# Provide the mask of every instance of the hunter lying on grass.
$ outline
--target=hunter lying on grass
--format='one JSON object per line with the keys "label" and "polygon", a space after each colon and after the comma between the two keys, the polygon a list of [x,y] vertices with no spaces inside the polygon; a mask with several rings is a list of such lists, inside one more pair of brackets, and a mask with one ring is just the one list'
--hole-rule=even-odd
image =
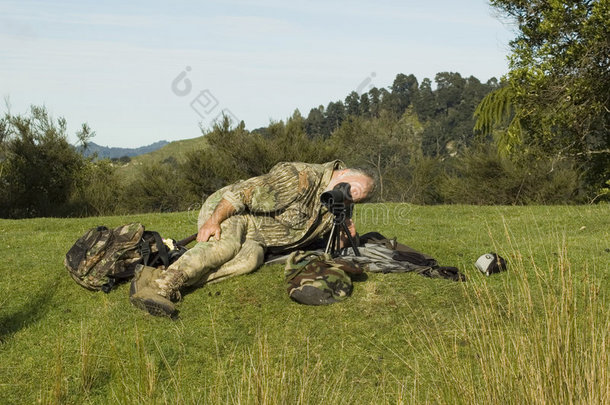
{"label": "hunter lying on grass", "polygon": [[[280,163],[273,167],[269,173],[227,186],[212,194],[205,202],[199,214],[197,244],[165,270],[149,267],[141,267],[136,273],[132,286],[131,302],[137,307],[157,316],[173,316],[177,312],[174,303],[181,299],[180,290],[186,287],[195,286],[254,271],[262,264],[266,252],[279,253],[287,252],[304,247],[330,231],[333,225],[333,216],[320,201],[320,196],[323,192],[331,190],[339,183],[349,183],[354,204],[361,202],[370,195],[375,185],[373,178],[360,170],[346,168],[341,161],[336,160],[323,164],[291,163]],[[355,237],[356,229],[350,218],[346,223],[351,234]]]}

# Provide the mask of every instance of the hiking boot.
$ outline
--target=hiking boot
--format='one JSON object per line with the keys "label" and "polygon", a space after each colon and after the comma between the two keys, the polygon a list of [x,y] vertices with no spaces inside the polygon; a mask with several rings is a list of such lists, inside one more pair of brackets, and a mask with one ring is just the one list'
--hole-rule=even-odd
{"label": "hiking boot", "polygon": [[188,278],[184,272],[176,269],[169,268],[166,270],[162,271],[159,277],[154,280],[153,286],[159,288],[159,294],[164,297],[172,301],[176,302],[181,299],[180,289],[186,282]]}
{"label": "hiking boot", "polygon": [[178,314],[174,304],[170,300],[158,294],[159,290],[152,287],[145,287],[130,296],[130,300],[133,305],[149,313],[154,316],[165,316],[173,318]]}
{"label": "hiking boot", "polygon": [[129,296],[131,297],[139,291],[146,287],[150,287],[152,282],[161,277],[162,273],[162,269],[146,266],[140,264],[137,265],[135,270],[134,277],[131,282]]}
{"label": "hiking boot", "polygon": [[130,300],[133,305],[155,316],[166,316],[173,317],[178,313],[172,301],[179,301],[181,297],[179,290],[188,277],[181,271],[172,269],[162,270],[157,268],[146,266],[138,266],[130,287]]}

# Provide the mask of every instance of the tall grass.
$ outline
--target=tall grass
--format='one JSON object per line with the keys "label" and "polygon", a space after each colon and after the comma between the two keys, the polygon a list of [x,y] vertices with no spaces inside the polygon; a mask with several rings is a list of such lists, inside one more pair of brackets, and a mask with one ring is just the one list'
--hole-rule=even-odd
{"label": "tall grass", "polygon": [[[449,333],[438,333],[448,328],[432,316],[424,320],[431,328],[425,329],[406,320],[400,327],[406,345],[416,352],[416,359],[433,359],[436,376],[430,377],[419,372],[430,365],[401,358],[405,366],[416,374],[408,380],[388,372],[383,373],[372,396],[380,404],[428,403],[469,404],[477,403],[552,404],[576,403],[599,404],[610,403],[610,352],[609,348],[610,324],[606,300],[599,294],[600,286],[592,268],[579,278],[573,274],[567,250],[565,245],[559,247],[555,259],[542,267],[516,249],[511,252],[510,276],[516,283],[507,282],[495,291],[487,282],[474,282],[462,289],[468,304],[468,317],[455,313],[455,322]],[[101,369],[100,362],[103,358],[116,377],[112,390],[113,402],[124,404],[172,403],[177,404],[203,403],[226,404],[348,404],[369,402],[358,397],[357,384],[347,378],[344,368],[329,369],[319,351],[310,351],[308,338],[305,360],[287,339],[282,346],[271,346],[265,332],[257,331],[253,345],[240,349],[236,347],[227,355],[217,354],[216,365],[203,387],[192,387],[183,379],[180,362],[171,365],[157,341],[145,343],[136,327],[133,351],[118,350],[112,341],[110,357],[95,353],[91,333],[81,330],[81,370],[79,387],[87,398]],[[61,346],[58,342],[56,361],[51,365],[52,385],[43,403],[62,403],[66,392]],[[532,266],[535,270],[533,275],[525,269]],[[160,379],[161,370],[169,377]],[[424,379],[427,390],[420,388]],[[397,351],[386,349],[400,357]]]}
{"label": "tall grass", "polygon": [[[610,348],[610,319],[606,299],[600,295],[600,280],[595,276],[600,269],[585,267],[586,272],[578,277],[573,273],[566,245],[562,244],[544,267],[515,248],[510,254],[512,261],[510,268],[511,278],[518,281],[504,284],[500,290],[494,292],[488,283],[473,283],[471,288],[463,289],[470,308],[469,316],[456,317],[452,339],[438,339],[431,333],[415,331],[416,326],[406,323],[403,330],[406,336],[415,337],[421,345],[411,344],[414,350],[423,350],[435,360],[439,377],[433,380],[434,389],[419,399],[434,403],[459,403],[570,404],[574,403],[597,404],[610,403]],[[527,266],[534,269],[534,275],[526,271]],[[434,329],[443,329],[440,324]],[[436,323],[431,317],[428,322]]]}

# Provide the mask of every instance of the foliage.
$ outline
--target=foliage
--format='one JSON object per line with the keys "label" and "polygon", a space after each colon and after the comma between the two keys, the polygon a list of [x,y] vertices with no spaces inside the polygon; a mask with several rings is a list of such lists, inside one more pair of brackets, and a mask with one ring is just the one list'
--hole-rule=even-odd
{"label": "foliage", "polygon": [[475,123],[473,116],[475,108],[488,93],[498,87],[496,79],[492,78],[484,84],[474,77],[464,78],[457,72],[442,72],[435,75],[436,89],[432,90],[432,82],[425,77],[420,84],[414,75],[397,74],[389,91],[375,87],[359,96],[354,90],[346,97],[344,103],[340,101],[329,103],[326,109],[322,106],[311,110],[304,123],[306,133],[311,137],[320,136],[328,139],[344,120],[354,117],[369,119],[380,118],[382,114],[391,119],[398,120],[409,110],[416,113],[419,120],[424,126],[422,150],[426,156],[443,156],[453,152],[447,149],[447,144],[451,143],[454,150],[469,146],[474,140],[472,129]]}
{"label": "foliage", "polygon": [[232,182],[266,173],[277,163],[283,161],[304,161],[314,163],[321,163],[334,159],[334,154],[321,137],[311,138],[306,135],[302,116],[296,111],[286,123],[282,122],[271,123],[263,133],[247,131],[242,124],[232,128],[228,116],[214,126],[212,131],[206,135],[208,148],[190,151],[180,170],[186,181],[188,190],[192,196],[205,196]]}
{"label": "foliage", "polygon": [[[66,131],[67,125],[65,118],[52,119],[44,107],[32,106],[28,115],[13,115],[8,111],[0,121],[0,139],[2,154],[0,158],[0,184],[3,190],[0,199],[0,217],[20,218],[25,217],[63,215],[70,213],[67,204],[75,187],[76,178],[86,164],[85,159],[68,143]],[[83,143],[93,135],[88,126],[85,123],[77,135]]]}
{"label": "foliage", "polygon": [[395,176],[387,180],[386,175],[389,171],[407,164],[412,160],[421,157],[421,136],[423,128],[417,117],[412,111],[408,111],[398,120],[394,118],[390,112],[382,111],[379,117],[367,120],[361,117],[351,117],[331,136],[331,143],[339,156],[349,166],[366,166],[374,169],[377,174],[379,192],[378,199],[382,201],[389,199],[395,200],[400,198],[402,185]]}
{"label": "foliage", "polygon": [[522,142],[522,132],[520,116],[514,113],[513,106],[514,93],[512,87],[508,86],[503,86],[485,96],[475,110],[474,115],[476,119],[474,130],[486,134],[495,134],[499,152],[505,154],[511,151]]}
{"label": "foliage", "polygon": [[[361,94],[353,91],[344,99],[311,109],[305,119],[297,109],[292,117],[253,131],[246,130],[243,122],[234,126],[227,116],[199,138],[175,142],[150,154],[112,162],[81,158],[67,142],[65,119],[52,120],[43,108],[33,107],[30,116],[6,116],[0,122],[0,183],[6,191],[0,198],[0,217],[19,217],[47,215],[83,216],[103,214],[186,210],[226,184],[265,173],[279,161],[325,162],[339,157],[349,166],[368,168],[376,173],[379,183],[377,199],[381,201],[400,201],[427,204],[450,202],[485,204],[507,204],[583,202],[585,193],[590,201],[606,199],[603,182],[610,176],[610,167],[603,150],[585,150],[565,144],[573,132],[567,125],[574,120],[576,109],[561,110],[561,119],[550,116],[554,98],[542,91],[549,83],[546,76],[561,78],[590,70],[569,69],[560,74],[551,72],[521,81],[512,76],[515,70],[499,85],[495,77],[483,83],[474,77],[463,77],[457,72],[440,72],[431,80],[425,77],[420,83],[414,75],[398,74],[389,88],[373,88]],[[591,1],[590,14],[576,13],[598,21],[605,8]],[[85,123],[77,135],[81,144],[86,144],[94,134]],[[532,7],[543,14],[557,5],[552,1],[548,6],[535,3]],[[585,139],[602,138],[604,133],[590,130]],[[588,38],[600,34],[588,22]],[[519,7],[509,10],[516,15],[529,6],[519,3]],[[575,79],[570,82],[583,91],[584,81]],[[589,112],[587,122],[593,122],[593,113]],[[537,102],[524,96],[535,94]],[[544,133],[545,124],[553,130]],[[497,7],[510,2],[495,2]],[[547,49],[542,44],[536,53]],[[544,61],[541,56],[531,60]]]}
{"label": "foliage", "polygon": [[556,204],[582,201],[583,196],[579,193],[582,187],[579,175],[577,170],[563,161],[554,163],[545,159],[537,160],[525,160],[516,162],[501,155],[494,146],[482,145],[470,150],[460,159],[448,162],[449,166],[444,179],[439,186],[442,201],[449,203],[476,204]]}
{"label": "foliage", "polygon": [[136,177],[124,187],[123,192],[119,194],[122,199],[121,206],[126,212],[168,212],[180,210],[186,210],[192,202],[185,190],[185,184],[180,172],[178,164],[174,162],[169,161],[165,163],[147,163],[138,167]]}
{"label": "foliage", "polygon": [[125,184],[119,176],[115,166],[109,159],[94,161],[89,161],[81,169],[78,173],[75,179],[76,185],[70,199],[70,203],[72,215],[85,216],[97,216],[102,215],[117,214],[125,210],[123,196],[127,195]]}
{"label": "foliage", "polygon": [[383,177],[385,177],[388,191],[386,195],[389,200],[407,202],[417,204],[436,204],[444,202],[438,189],[441,183],[445,172],[444,161],[436,157],[423,156],[419,158],[412,159],[394,167],[388,169]]}
{"label": "foliage", "polygon": [[594,199],[595,200],[599,199],[600,200],[610,200],[610,180],[605,181],[605,186],[600,189]]}
{"label": "foliage", "polygon": [[[502,131],[497,134],[503,138],[500,147],[522,153],[531,153],[531,147],[538,151],[544,150],[548,157],[573,159],[581,163],[591,185],[598,186],[610,176],[610,59],[610,29],[607,23],[610,19],[610,3],[606,0],[543,0],[526,1],[520,0],[491,0],[491,4],[501,12],[516,22],[520,33],[511,43],[510,70],[506,79],[506,86],[495,96],[491,96],[480,106],[479,127],[486,130],[491,129],[491,122],[498,123]],[[507,126],[505,118],[509,116],[505,107],[508,100],[512,108],[512,117]]]}

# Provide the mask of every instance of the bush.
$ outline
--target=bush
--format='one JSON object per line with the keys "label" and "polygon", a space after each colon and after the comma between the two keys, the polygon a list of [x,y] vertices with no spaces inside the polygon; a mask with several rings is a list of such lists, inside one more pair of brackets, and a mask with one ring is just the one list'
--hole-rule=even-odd
{"label": "bush", "polygon": [[523,157],[520,161],[514,161],[501,156],[493,145],[483,145],[466,151],[465,155],[454,159],[448,162],[447,173],[439,185],[441,199],[446,203],[454,203],[487,205],[500,204],[518,205],[525,204],[556,204],[582,201],[582,186],[578,172],[569,161],[553,162],[548,160]]}
{"label": "bush", "polygon": [[138,168],[136,178],[123,189],[123,194],[121,205],[126,211],[134,213],[139,212],[168,212],[185,210],[189,207],[189,195],[185,188],[185,183],[176,164],[160,163],[162,164],[146,164]]}
{"label": "bush", "polygon": [[87,163],[78,174],[77,184],[70,200],[71,215],[82,216],[96,216],[117,214],[125,210],[124,204],[125,192],[125,186],[117,174],[113,163],[107,159],[96,161],[88,161]]}
{"label": "bush", "polygon": [[296,113],[285,125],[282,121],[269,125],[264,134],[246,131],[242,124],[233,128],[228,118],[214,126],[213,130],[206,135],[207,148],[189,152],[185,162],[179,170],[185,181],[190,198],[199,201],[224,186],[241,179],[245,179],[266,173],[277,163],[283,161],[301,161],[313,163],[321,163],[334,159],[334,154],[331,148],[319,139],[310,139],[305,134],[302,117]]}
{"label": "bush", "polygon": [[[49,116],[45,108],[32,106],[29,115],[17,116],[7,113],[0,121],[0,141],[2,152],[0,159],[0,184],[3,191],[0,195],[0,217],[13,218],[65,215],[69,212],[68,201],[73,191],[78,173],[86,164],[85,160],[67,140],[66,129],[66,120],[62,118],[55,120]],[[90,135],[88,127],[83,124],[83,131],[78,134],[81,141]]]}
{"label": "bush", "polygon": [[393,201],[407,202],[417,204],[436,204],[442,202],[439,193],[438,186],[444,173],[444,165],[442,160],[438,158],[428,157],[423,156],[417,159],[413,159],[403,164],[390,169],[385,174],[387,194]]}

